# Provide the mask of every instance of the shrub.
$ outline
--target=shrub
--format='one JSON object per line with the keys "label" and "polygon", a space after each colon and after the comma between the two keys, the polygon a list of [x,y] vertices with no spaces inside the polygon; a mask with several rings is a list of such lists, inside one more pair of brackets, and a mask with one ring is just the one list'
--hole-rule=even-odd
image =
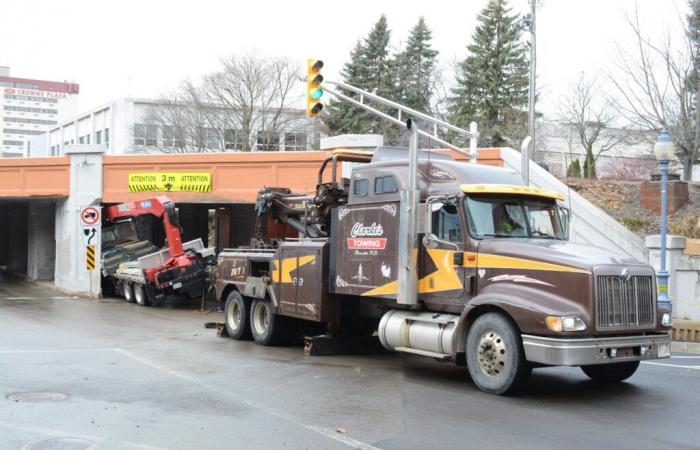
{"label": "shrub", "polygon": [[637,231],[643,229],[649,225],[649,221],[643,218],[631,216],[626,216],[621,218],[623,225],[632,231]]}
{"label": "shrub", "polygon": [[567,176],[573,178],[581,178],[581,168],[579,160],[576,159],[572,161],[567,170]]}
{"label": "shrub", "polygon": [[677,219],[669,224],[669,228],[672,234],[688,237],[686,238],[700,239],[700,222],[698,216],[687,212],[685,215]]}

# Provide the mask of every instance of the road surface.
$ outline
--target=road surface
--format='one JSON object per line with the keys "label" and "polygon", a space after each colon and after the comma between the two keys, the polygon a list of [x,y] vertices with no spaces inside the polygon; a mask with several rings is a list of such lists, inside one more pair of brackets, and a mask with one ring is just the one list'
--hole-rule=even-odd
{"label": "road surface", "polygon": [[409,355],[381,354],[354,356],[305,357],[300,347],[265,348],[216,336],[214,331],[203,327],[206,321],[224,321],[220,313],[196,314],[197,302],[176,301],[163,308],[140,307],[117,299],[91,300],[64,296],[49,289],[0,278],[0,448],[5,449],[206,449],[373,449],[512,448],[619,449],[700,448],[700,354],[680,354],[656,364],[645,363],[630,381],[614,386],[598,385],[588,380],[578,368],[535,369],[529,388],[516,397],[498,397],[479,392],[467,378],[466,369]]}

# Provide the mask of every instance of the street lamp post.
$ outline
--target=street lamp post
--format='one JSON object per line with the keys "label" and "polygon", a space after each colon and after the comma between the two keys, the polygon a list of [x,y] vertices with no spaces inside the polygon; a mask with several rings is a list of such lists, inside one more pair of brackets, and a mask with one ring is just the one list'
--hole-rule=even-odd
{"label": "street lamp post", "polygon": [[667,188],[668,170],[669,162],[674,153],[674,146],[671,136],[664,127],[657,138],[654,148],[654,153],[656,158],[659,162],[661,175],[661,218],[660,241],[660,263],[659,270],[657,274],[657,281],[658,301],[667,304],[670,312],[671,300],[668,294],[668,282],[669,274],[666,269],[666,245],[667,223]]}

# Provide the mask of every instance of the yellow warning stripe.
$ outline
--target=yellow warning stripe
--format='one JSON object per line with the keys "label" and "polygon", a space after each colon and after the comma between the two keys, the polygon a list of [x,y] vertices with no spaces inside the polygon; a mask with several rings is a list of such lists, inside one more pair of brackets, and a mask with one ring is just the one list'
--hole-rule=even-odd
{"label": "yellow warning stripe", "polygon": [[[490,254],[479,254],[471,252],[464,252],[464,263],[462,267],[472,268],[535,270],[589,274],[589,271],[562,265],[541,262],[533,260]],[[429,293],[462,289],[463,285],[460,277],[457,273],[453,261],[454,250],[427,249],[427,253],[438,269],[418,280],[418,293]],[[398,280],[394,281],[370,290],[361,295],[365,296],[391,295],[398,293]]]}
{"label": "yellow warning stripe", "polygon": [[292,283],[292,279],[291,272],[306,264],[311,262],[317,257],[314,255],[307,255],[305,256],[299,256],[297,261],[297,257],[285,258],[281,260],[281,270],[279,266],[279,260],[274,260],[274,268],[272,272],[272,281],[278,283]]}

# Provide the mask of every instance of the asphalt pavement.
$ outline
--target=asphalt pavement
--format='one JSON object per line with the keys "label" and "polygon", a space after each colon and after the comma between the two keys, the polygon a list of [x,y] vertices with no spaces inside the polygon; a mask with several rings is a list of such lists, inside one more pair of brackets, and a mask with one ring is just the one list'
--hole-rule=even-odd
{"label": "asphalt pavement", "polygon": [[477,391],[463,368],[410,355],[382,354],[306,357],[299,345],[274,348],[260,347],[251,342],[216,337],[215,331],[203,328],[203,322],[224,321],[221,313],[199,314],[197,301],[175,300],[160,308],[141,307],[118,299],[94,300],[64,296],[51,289],[0,278],[0,449],[345,449],[352,448],[375,449],[511,448],[620,449],[700,448],[700,354],[674,354],[671,359],[644,363],[628,382],[610,386],[590,382],[578,368],[536,369],[525,392],[513,397],[498,397]]}

